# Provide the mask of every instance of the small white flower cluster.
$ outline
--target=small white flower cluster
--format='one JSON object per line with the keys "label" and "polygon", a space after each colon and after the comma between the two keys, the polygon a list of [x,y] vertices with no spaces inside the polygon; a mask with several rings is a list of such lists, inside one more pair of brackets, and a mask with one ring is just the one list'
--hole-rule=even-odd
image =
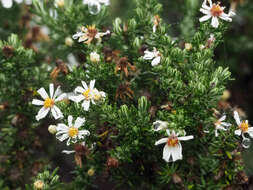
{"label": "small white flower cluster", "polygon": [[[64,117],[61,111],[55,103],[63,100],[68,97],[66,93],[61,93],[60,86],[54,91],[54,85],[50,83],[49,88],[49,96],[44,88],[40,88],[37,92],[41,96],[43,100],[33,99],[31,104],[37,105],[42,107],[36,116],[36,120],[39,120],[45,118],[50,110],[55,120],[60,119]],[[85,136],[87,136],[91,133],[87,130],[80,130],[80,127],[85,123],[85,118],[77,117],[73,125],[73,118],[70,114],[68,117],[68,126],[63,123],[59,123],[56,127],[55,125],[50,125],[48,129],[50,133],[55,134],[56,132],[56,138],[61,142],[67,139],[67,145],[70,145],[70,143],[77,143],[78,140],[83,140]],[[69,99],[77,103],[83,101],[82,106],[85,111],[89,111],[90,103],[91,101],[94,105],[98,102],[103,101],[106,95],[103,91],[100,91],[94,88],[95,84],[95,80],[91,80],[88,88],[87,84],[81,80],[83,87],[79,86],[75,88],[74,93],[75,95],[70,96]]]}
{"label": "small white flower cluster", "polygon": [[154,66],[158,65],[160,63],[161,59],[161,55],[159,51],[157,50],[155,49],[157,48],[153,48],[153,51],[145,50],[144,53],[143,59],[146,60],[152,60],[151,65]]}
{"label": "small white flower cluster", "polygon": [[[158,120],[154,122],[153,123],[153,130],[155,131],[166,130],[168,137],[164,138],[161,139],[155,142],[155,145],[166,143],[163,150],[163,159],[167,162],[174,162],[177,160],[181,160],[182,158],[182,147],[180,141],[185,141],[190,140],[194,138],[191,134],[191,136],[185,136],[185,130],[183,136],[179,137],[180,133],[176,133],[174,130],[170,130],[168,129],[169,123],[165,121]],[[248,120],[242,121],[240,119],[239,115],[237,111],[234,111],[234,118],[238,127],[238,129],[234,131],[235,135],[242,136],[243,140],[241,145],[245,148],[249,148],[250,143],[250,139],[244,136],[247,134],[252,138],[253,138],[253,127],[249,127]],[[224,122],[226,118],[226,115],[224,115],[214,123],[215,129],[215,135],[217,138],[218,134],[218,130],[227,131],[227,127],[230,127],[232,124],[225,122]],[[209,133],[209,130],[204,132]]]}

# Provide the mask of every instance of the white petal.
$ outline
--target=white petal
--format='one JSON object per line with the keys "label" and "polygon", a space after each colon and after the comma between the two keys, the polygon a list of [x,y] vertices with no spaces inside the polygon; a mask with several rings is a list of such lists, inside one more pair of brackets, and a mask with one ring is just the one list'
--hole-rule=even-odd
{"label": "white petal", "polygon": [[66,150],[63,150],[62,153],[69,154],[75,153],[75,151],[74,150],[70,151]]}
{"label": "white petal", "polygon": [[[171,134],[169,129],[166,129],[166,132],[169,137]],[[173,131],[172,130],[172,132],[173,132]]]}
{"label": "white petal", "polygon": [[74,116],[70,115],[68,117],[68,125],[69,127],[73,127],[73,117]]}
{"label": "white petal", "polygon": [[55,115],[53,115],[55,119],[58,119],[63,118],[63,115],[59,108],[55,105],[54,105],[51,110],[53,110],[52,113],[52,115],[54,111],[55,113]]}
{"label": "white petal", "polygon": [[48,108],[42,107],[39,111],[37,115],[36,114],[36,119],[37,121],[44,118],[44,116],[45,118],[48,113],[50,109],[51,108]]}
{"label": "white petal", "polygon": [[68,147],[70,144],[71,138],[69,138],[66,144]]}
{"label": "white petal", "polygon": [[154,24],[152,29],[154,34],[156,31],[156,25],[155,26]]}
{"label": "white petal", "polygon": [[2,0],[2,4],[4,8],[11,8],[13,4],[13,1],[11,0]]}
{"label": "white petal", "polygon": [[215,137],[218,137],[218,131],[216,127],[215,132]]}
{"label": "white petal", "polygon": [[239,115],[237,111],[234,111],[234,118],[238,126],[240,126],[241,123]]}
{"label": "white petal", "polygon": [[78,118],[75,120],[75,122],[74,127],[77,128],[78,128],[83,125],[84,121],[85,123],[85,118],[76,117]]}
{"label": "white petal", "polygon": [[249,127],[248,129],[248,133],[252,139],[253,137],[253,127]]}
{"label": "white petal", "polygon": [[85,81],[81,81],[82,84],[85,90],[84,91],[88,89],[88,86]]}
{"label": "white petal", "polygon": [[[86,92],[84,91],[88,89],[88,86],[87,89],[85,89],[82,87],[79,86],[75,88],[74,92],[77,93],[83,93]],[[85,82],[85,84],[86,84],[86,83]]]}
{"label": "white petal", "polygon": [[88,3],[92,0],[83,0],[83,4],[90,4]]}
{"label": "white petal", "polygon": [[90,86],[90,90],[94,90],[93,89],[95,85],[95,80],[91,80],[93,81],[90,81],[90,85],[88,86]]}
{"label": "white petal", "polygon": [[160,63],[161,57],[159,56],[160,57],[156,57],[156,58],[152,60],[151,65],[154,66],[158,65]]}
{"label": "white petal", "polygon": [[69,127],[62,123],[58,124],[56,128],[57,132],[57,133],[63,131],[65,132],[69,130]]}
{"label": "white petal", "polygon": [[159,120],[158,120],[154,122],[153,123],[153,129],[154,131],[158,131],[164,129],[166,129],[168,126],[168,122],[163,121]]}
{"label": "white petal", "polygon": [[201,22],[207,21],[207,20],[211,18],[211,15],[206,15],[202,17],[198,20]]}
{"label": "white petal", "polygon": [[155,145],[164,144],[162,143],[167,143],[168,139],[169,138],[163,138],[155,142]]}
{"label": "white petal", "polygon": [[219,26],[219,22],[217,17],[212,17],[211,25],[215,28],[217,28]]}
{"label": "white petal", "polygon": [[41,105],[39,106],[44,105],[44,101],[39,100],[37,99],[33,99],[32,102],[33,105]]}
{"label": "white petal", "polygon": [[44,100],[47,98],[49,98],[48,94],[47,93],[44,88],[41,88],[37,91]]}
{"label": "white petal", "polygon": [[64,93],[62,94],[58,97],[55,99],[55,103],[56,102],[60,101],[67,97],[67,95],[68,94]]}
{"label": "white petal", "polygon": [[154,53],[147,50],[143,52],[145,53],[143,54],[145,54],[143,58],[143,59],[148,60],[149,60],[153,59],[155,55],[154,54]]}
{"label": "white petal", "polygon": [[210,12],[210,10],[206,9],[200,8],[200,12],[202,12],[202,13],[207,15],[211,15]]}
{"label": "white petal", "polygon": [[232,18],[230,18],[228,14],[222,13],[223,14],[219,17],[222,19],[229,22],[232,22]]}
{"label": "white petal", "polygon": [[170,162],[170,158],[172,153],[171,148],[172,147],[170,147],[166,144],[163,149],[163,158],[166,162]]}
{"label": "white petal", "polygon": [[58,98],[58,95],[61,93],[60,86],[58,86],[55,91],[54,96],[53,94],[53,98],[54,100],[57,96]]}
{"label": "white petal", "polygon": [[87,130],[81,130],[80,129],[79,134],[81,137],[82,139],[84,135],[89,136],[90,134],[91,133]]}
{"label": "white petal", "polygon": [[81,94],[82,95],[74,96],[70,96],[69,99],[77,103],[78,103],[86,98]]}
{"label": "white petal", "polygon": [[189,136],[178,137],[178,140],[183,141],[185,141],[190,140],[194,138],[195,137],[191,135]]}
{"label": "white petal", "polygon": [[179,144],[173,147],[170,147],[172,154],[172,161],[174,162],[178,160],[182,160],[182,148],[180,142]]}
{"label": "white petal", "polygon": [[226,119],[226,115],[224,115],[218,120],[220,121],[224,121]]}
{"label": "white petal", "polygon": [[69,138],[68,134],[57,135],[56,133],[56,138],[61,142],[67,139],[68,138]]}
{"label": "white petal", "polygon": [[90,106],[90,100],[86,101],[87,100],[83,101],[82,106],[85,111],[88,111]]}
{"label": "white petal", "polygon": [[236,129],[234,133],[236,133],[234,134],[240,136],[241,134],[241,130],[239,129],[237,131]]}
{"label": "white petal", "polygon": [[232,124],[225,122],[221,122],[221,125],[228,127],[232,125]]}
{"label": "white petal", "polygon": [[53,98],[54,92],[54,86],[51,82],[49,85],[50,98]]}
{"label": "white petal", "polygon": [[77,39],[85,34],[83,32],[79,32],[75,34],[71,37],[74,39]]}

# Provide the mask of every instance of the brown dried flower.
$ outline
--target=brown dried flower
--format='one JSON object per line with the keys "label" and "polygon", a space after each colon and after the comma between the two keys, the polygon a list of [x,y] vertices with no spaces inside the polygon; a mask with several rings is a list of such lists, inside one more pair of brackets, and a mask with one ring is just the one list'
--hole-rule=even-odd
{"label": "brown dried flower", "polygon": [[56,79],[61,71],[64,75],[68,74],[68,69],[67,65],[60,59],[57,59],[56,62],[56,66],[53,70],[50,75],[53,80],[57,80]]}
{"label": "brown dried flower", "polygon": [[136,71],[136,67],[134,66],[129,62],[127,57],[124,57],[120,58],[116,63],[115,72],[116,74],[119,70],[120,71],[122,72],[122,70],[127,78],[128,76],[128,71],[129,73],[128,68],[129,67],[132,71]]}
{"label": "brown dried flower", "polygon": [[11,46],[7,45],[3,47],[2,51],[4,56],[9,58],[13,56],[14,54],[14,48]]}
{"label": "brown dried flower", "polygon": [[107,160],[107,163],[106,164],[108,169],[114,168],[118,168],[119,164],[119,163],[118,159],[111,157],[110,156]]}
{"label": "brown dried flower", "polygon": [[117,101],[118,97],[122,100],[125,100],[127,96],[128,97],[132,99],[134,94],[135,93],[131,90],[130,86],[130,83],[128,82],[125,83],[120,85],[117,89],[115,98]]}

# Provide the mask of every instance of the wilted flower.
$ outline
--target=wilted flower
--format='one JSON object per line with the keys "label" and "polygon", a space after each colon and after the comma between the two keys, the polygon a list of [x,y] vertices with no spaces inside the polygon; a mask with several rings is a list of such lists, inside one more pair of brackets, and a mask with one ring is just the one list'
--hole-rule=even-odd
{"label": "wilted flower", "polygon": [[143,59],[146,60],[152,60],[151,65],[154,66],[155,66],[159,64],[161,59],[161,53],[160,55],[159,51],[155,50],[157,49],[155,48],[154,47],[152,52],[148,50],[144,51],[144,55]]}
{"label": "wilted flower", "polygon": [[120,84],[120,85],[117,89],[115,99],[118,99],[118,96],[121,100],[125,100],[126,99],[126,95],[127,96],[132,99],[134,94],[135,93],[131,90],[130,85],[130,83],[128,82],[126,83]]}
{"label": "wilted flower", "polygon": [[171,133],[170,130],[167,129],[166,131],[168,135],[168,137],[167,138],[163,138],[155,142],[155,145],[157,145],[161,144],[166,143],[163,150],[163,159],[167,162],[174,162],[177,160],[181,160],[182,158],[182,147],[180,141],[185,141],[190,140],[194,138],[193,136],[186,136],[178,137],[178,135],[180,135],[173,130],[172,131]]}
{"label": "wilted flower", "polygon": [[228,127],[232,125],[231,124],[223,121],[226,119],[226,115],[225,115],[223,116],[218,120],[214,123],[215,127],[215,135],[217,138],[218,134],[218,130],[222,130],[225,131],[228,130],[224,127]]}
{"label": "wilted flower", "polygon": [[155,15],[153,18],[153,33],[155,33],[161,21],[161,19],[159,15]]}
{"label": "wilted flower", "polygon": [[[202,3],[202,8],[200,10],[203,14],[207,14],[199,19],[200,22],[203,22],[211,18],[212,18],[211,25],[215,28],[217,28],[219,25],[218,17],[226,21],[231,22],[232,20],[232,18],[229,18],[235,15],[235,13],[231,11],[228,14],[224,13],[224,11],[225,7],[221,7],[219,3],[215,4],[214,2],[213,4],[211,0],[209,0],[204,0],[203,5]],[[207,1],[208,1],[209,6],[207,5]]]}
{"label": "wilted flower", "polygon": [[81,27],[81,31],[73,35],[73,39],[77,39],[79,38],[78,42],[84,42],[84,43],[89,45],[94,39],[96,39],[100,42],[102,37],[108,34],[110,34],[110,31],[108,30],[105,32],[98,32],[98,31],[95,26],[96,25],[90,25],[92,26],[83,27],[85,26]]}
{"label": "wilted flower", "polygon": [[119,71],[124,72],[126,77],[128,77],[128,74],[129,70],[128,72],[128,67],[133,71],[137,70],[136,69],[136,67],[134,66],[129,62],[127,57],[123,57],[119,59],[118,59],[116,63],[115,72],[117,73]]}
{"label": "wilted flower", "polygon": [[48,95],[44,88],[41,88],[37,91],[44,100],[44,101],[36,99],[33,99],[32,104],[36,105],[43,106],[39,111],[37,115],[36,116],[36,120],[39,120],[45,117],[51,109],[51,111],[52,114],[55,119],[58,119],[63,117],[63,115],[59,108],[55,105],[55,103],[64,99],[66,95],[65,93],[61,94],[60,87],[59,85],[54,93],[54,86],[52,83],[49,85],[50,97]]}
{"label": "wilted flower", "polygon": [[210,34],[210,36],[207,40],[205,47],[207,48],[211,48],[214,43],[216,39],[214,35],[215,34]]}
{"label": "wilted flower", "polygon": [[61,123],[57,125],[57,129],[56,138],[61,142],[67,139],[67,144],[69,147],[70,143],[70,142],[75,143],[79,140],[81,140],[85,138],[83,137],[90,135],[90,132],[87,130],[81,130],[79,129],[83,124],[85,121],[85,119],[83,118],[77,117],[77,120],[76,118],[75,122],[73,126],[73,118],[70,114],[70,116],[68,116],[68,126],[62,123]]}

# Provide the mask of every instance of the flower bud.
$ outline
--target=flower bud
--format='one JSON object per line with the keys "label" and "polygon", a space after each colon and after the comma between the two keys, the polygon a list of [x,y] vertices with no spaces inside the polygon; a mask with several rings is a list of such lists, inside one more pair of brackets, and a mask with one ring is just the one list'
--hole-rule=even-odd
{"label": "flower bud", "polygon": [[221,95],[221,100],[225,101],[229,99],[231,95],[230,92],[231,91],[225,90],[223,93],[222,97]]}
{"label": "flower bud", "polygon": [[36,180],[34,183],[34,187],[37,189],[43,189],[44,185],[44,182],[41,180]]}
{"label": "flower bud", "polygon": [[189,51],[192,49],[192,44],[190,43],[185,43],[185,48],[188,52]]}
{"label": "flower bud", "polygon": [[90,54],[90,58],[91,62],[96,63],[98,63],[100,60],[100,55],[95,52],[91,52]]}
{"label": "flower bud", "polygon": [[94,176],[95,172],[96,171],[92,168],[90,168],[87,172],[88,175],[90,176]]}
{"label": "flower bud", "polygon": [[56,0],[55,3],[56,7],[63,8],[65,4],[64,0]]}
{"label": "flower bud", "polygon": [[66,37],[65,40],[65,45],[71,47],[73,44],[74,43],[71,37]]}
{"label": "flower bud", "polygon": [[52,134],[55,134],[57,132],[56,125],[51,125],[48,127],[48,131]]}

